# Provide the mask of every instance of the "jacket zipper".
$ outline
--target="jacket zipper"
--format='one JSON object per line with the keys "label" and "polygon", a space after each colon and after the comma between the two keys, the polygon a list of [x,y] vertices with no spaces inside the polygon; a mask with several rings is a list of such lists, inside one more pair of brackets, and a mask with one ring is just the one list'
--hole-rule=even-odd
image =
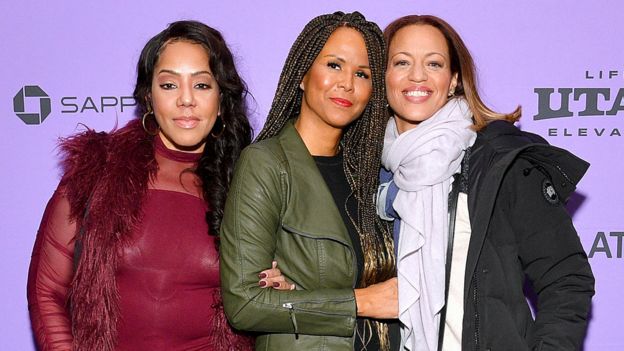
{"label": "jacket zipper", "polygon": [[291,303],[284,303],[282,306],[288,309],[289,309],[289,315],[294,328],[294,330],[295,338],[298,339],[298,327],[295,314],[293,310],[294,310],[293,304]]}
{"label": "jacket zipper", "polygon": [[478,307],[478,293],[477,274],[475,269],[473,276],[473,286],[474,284],[473,292],[474,314],[474,321],[475,325],[474,334],[474,339],[475,351],[479,351],[479,338],[480,340],[479,329],[480,325]]}

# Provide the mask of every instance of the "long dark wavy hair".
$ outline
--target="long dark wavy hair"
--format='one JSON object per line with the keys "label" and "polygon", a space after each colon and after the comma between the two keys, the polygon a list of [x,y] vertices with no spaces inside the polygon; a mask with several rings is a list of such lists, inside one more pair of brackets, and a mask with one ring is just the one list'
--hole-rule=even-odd
{"label": "long dark wavy hair", "polygon": [[[345,173],[358,205],[358,213],[349,215],[360,236],[364,259],[364,271],[358,287],[363,287],[389,279],[395,275],[395,264],[390,228],[376,215],[375,204],[375,195],[379,182],[378,178],[382,152],[384,132],[389,116],[386,109],[385,85],[384,80],[385,56],[383,35],[380,29],[375,23],[367,21],[364,16],[357,12],[349,13],[338,12],[315,17],[307,24],[291,48],[280,77],[277,90],[269,113],[263,129],[257,137],[257,141],[276,136],[288,121],[299,116],[303,92],[299,87],[304,76],[324,46],[330,35],[339,27],[353,28],[362,34],[367,49],[373,89],[371,97],[361,116],[344,130],[341,142],[343,151]],[[388,348],[387,326],[382,322],[374,321],[383,349]]]}
{"label": "long dark wavy hair", "polygon": [[218,237],[227,193],[235,164],[243,148],[251,143],[252,132],[247,115],[246,98],[248,94],[247,86],[237,72],[233,57],[220,32],[200,22],[194,21],[179,21],[170,24],[167,28],[148,41],[141,53],[137,67],[137,80],[133,95],[138,104],[140,115],[151,110],[150,94],[155,66],[165,46],[170,43],[178,41],[185,41],[201,45],[205,49],[209,59],[209,66],[220,89],[221,118],[225,125],[217,121],[214,128],[219,131],[224,127],[223,133],[216,137],[208,136],[202,155],[195,170],[202,182],[203,195],[210,208],[206,215],[211,235]]}

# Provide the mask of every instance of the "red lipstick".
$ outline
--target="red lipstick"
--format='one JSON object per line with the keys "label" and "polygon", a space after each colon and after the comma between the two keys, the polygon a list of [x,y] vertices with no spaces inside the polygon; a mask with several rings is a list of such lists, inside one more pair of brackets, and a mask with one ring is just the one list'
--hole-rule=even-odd
{"label": "red lipstick", "polygon": [[352,102],[346,99],[338,98],[330,98],[330,100],[331,100],[338,105],[344,107],[350,107],[353,105]]}

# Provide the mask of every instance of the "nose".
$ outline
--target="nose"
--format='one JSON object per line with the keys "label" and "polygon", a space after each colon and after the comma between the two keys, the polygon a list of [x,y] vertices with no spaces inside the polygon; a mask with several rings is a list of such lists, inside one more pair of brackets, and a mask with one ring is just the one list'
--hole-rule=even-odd
{"label": "nose", "polygon": [[346,72],[342,73],[344,74],[341,74],[340,80],[338,83],[338,87],[343,89],[348,92],[353,90],[354,84],[354,74]]}
{"label": "nose", "polygon": [[183,83],[182,85],[181,83],[179,90],[178,100],[177,102],[178,106],[184,106],[186,107],[195,105],[195,100],[194,91],[192,85],[189,83]]}
{"label": "nose", "polygon": [[416,65],[412,65],[412,66],[409,73],[409,79],[414,81],[417,82],[421,82],[427,80],[428,76],[426,71],[423,66],[424,65],[414,64]]}

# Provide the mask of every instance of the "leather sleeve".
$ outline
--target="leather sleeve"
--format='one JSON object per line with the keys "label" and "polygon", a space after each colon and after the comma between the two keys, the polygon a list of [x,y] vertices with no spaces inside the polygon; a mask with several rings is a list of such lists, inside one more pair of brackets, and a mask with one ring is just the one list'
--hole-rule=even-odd
{"label": "leather sleeve", "polygon": [[73,339],[67,300],[67,295],[73,273],[73,257],[75,229],[75,222],[70,220],[70,206],[63,189],[59,188],[53,195],[46,208],[38,231],[32,255],[29,271],[27,290],[28,305],[34,337],[38,346],[41,351],[60,350],[72,350]]}
{"label": "leather sleeve", "polygon": [[271,265],[277,245],[276,234],[281,227],[280,214],[286,194],[287,175],[281,162],[270,150],[257,145],[253,145],[244,150],[238,162],[226,204],[221,230],[221,279],[225,312],[231,324],[238,329],[271,333],[297,333],[313,335],[327,335],[349,337],[353,335],[356,317],[356,309],[353,288],[284,291],[258,287],[258,273]]}
{"label": "leather sleeve", "polygon": [[528,341],[531,350],[577,350],[581,347],[586,331],[591,300],[594,293],[594,278],[588,260],[569,215],[554,190],[549,184],[560,175],[546,173],[525,160],[519,158],[513,165],[505,177],[501,190],[501,195],[509,197],[508,219],[517,237],[518,252],[524,271],[532,282],[533,288],[538,297],[536,318],[532,334],[534,338]]}

